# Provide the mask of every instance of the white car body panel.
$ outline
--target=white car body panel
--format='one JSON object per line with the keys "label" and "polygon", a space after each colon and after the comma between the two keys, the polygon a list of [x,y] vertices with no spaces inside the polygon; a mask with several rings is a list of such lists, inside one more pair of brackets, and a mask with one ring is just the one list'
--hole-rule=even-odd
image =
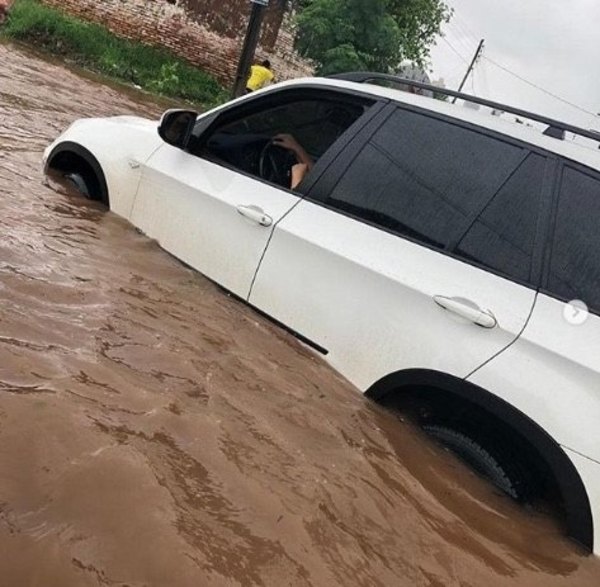
{"label": "white car body panel", "polygon": [[76,143],[94,155],[104,172],[110,197],[110,209],[122,217],[129,218],[142,170],[142,165],[155,150],[164,144],[157,131],[158,122],[131,116],[124,116],[105,119],[90,119],[77,121],[60,137],[45,150],[44,162],[55,147],[66,141]]}
{"label": "white car body panel", "polygon": [[[131,221],[175,256],[240,297],[247,298],[257,268],[275,225],[300,199],[294,194],[197,157],[169,145],[164,145],[145,163],[140,185],[131,216]],[[272,221],[271,226],[263,226],[241,215],[237,210],[237,206],[252,206],[263,211]]]}
{"label": "white car body panel", "polygon": [[522,336],[504,353],[475,373],[470,381],[501,397],[534,420],[560,444],[578,452],[600,463],[600,367],[598,351],[600,347],[600,317],[591,314],[582,325],[572,325],[562,316],[566,304],[539,293],[533,314]]}
{"label": "white car body panel", "polygon": [[[410,368],[432,369],[464,378],[515,340],[527,321],[535,299],[534,291],[439,253],[310,202],[302,201],[277,227],[259,270],[249,302],[331,352],[326,359],[361,389],[365,389],[389,373]],[[480,327],[441,308],[432,298],[437,295],[465,298],[494,313],[499,325],[492,329]]]}

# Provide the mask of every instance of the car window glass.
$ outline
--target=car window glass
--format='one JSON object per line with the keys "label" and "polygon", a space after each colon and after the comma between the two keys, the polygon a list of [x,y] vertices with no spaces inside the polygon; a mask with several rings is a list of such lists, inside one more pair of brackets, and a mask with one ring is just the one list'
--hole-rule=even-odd
{"label": "car window glass", "polygon": [[532,259],[545,163],[545,157],[531,153],[499,190],[462,239],[455,251],[460,256],[495,270],[509,277],[522,281],[528,281],[530,277]]}
{"label": "car window glass", "polygon": [[273,104],[271,98],[268,106],[252,111],[232,120],[228,114],[226,122],[212,130],[209,137],[203,137],[201,147],[192,150],[196,154],[285,187],[290,187],[291,169],[299,160],[293,152],[272,145],[272,139],[281,134],[291,135],[304,150],[314,164],[355,121],[362,116],[372,101],[334,99],[330,98],[288,99],[278,104]]}
{"label": "car window glass", "polygon": [[468,225],[469,218],[476,216],[524,159],[523,149],[474,131],[424,115],[399,109],[386,121],[353,163],[325,202],[331,206],[432,246],[443,248],[456,240]]}
{"label": "car window glass", "polygon": [[548,285],[549,291],[566,300],[578,299],[584,301],[588,306],[596,311],[600,311],[600,231],[599,227],[600,209],[600,179],[567,166],[564,171],[560,192],[555,231],[552,247],[552,255]]}

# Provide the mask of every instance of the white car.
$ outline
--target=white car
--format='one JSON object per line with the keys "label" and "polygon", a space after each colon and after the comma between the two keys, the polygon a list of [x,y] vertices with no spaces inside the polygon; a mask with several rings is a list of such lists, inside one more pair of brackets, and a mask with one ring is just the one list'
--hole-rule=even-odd
{"label": "white car", "polygon": [[[45,151],[45,165],[69,176],[90,197],[101,200],[174,255],[291,331],[326,357],[330,364],[370,397],[413,415],[419,424],[511,496],[520,501],[551,500],[560,505],[568,535],[600,554],[600,151],[560,139],[566,131],[597,141],[597,134],[470,96],[468,100],[549,125],[546,132],[442,101],[381,86],[378,77],[392,86],[403,80],[374,74],[349,74],[338,78],[297,80],[270,87],[198,116],[194,111],[168,111],[159,123],[134,117],[79,120]],[[300,147],[294,152],[278,147],[272,139],[283,134]],[[302,181],[292,190],[292,167],[303,162]]]}

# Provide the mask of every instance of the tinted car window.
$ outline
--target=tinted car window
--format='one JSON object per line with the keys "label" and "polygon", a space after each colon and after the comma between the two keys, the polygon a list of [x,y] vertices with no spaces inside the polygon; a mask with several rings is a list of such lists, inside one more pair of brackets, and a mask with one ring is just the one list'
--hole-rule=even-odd
{"label": "tinted car window", "polygon": [[600,311],[600,179],[568,167],[564,171],[557,214],[548,287],[551,292],[566,300],[580,299],[596,311]]}
{"label": "tinted car window", "polygon": [[386,121],[353,163],[325,202],[329,205],[363,219],[435,247],[444,248],[456,241],[492,197],[522,163],[525,153],[523,149],[471,130],[433,118],[405,110],[399,110]]}
{"label": "tinted car window", "polygon": [[330,147],[332,143],[365,112],[365,106],[322,99],[311,99],[285,103],[271,108],[248,115],[218,129],[215,136],[245,136],[250,135],[270,138],[276,134],[285,133],[292,134],[314,158],[318,158]]}
{"label": "tinted car window", "polygon": [[285,187],[290,187],[291,167],[298,162],[292,151],[272,146],[271,141],[275,136],[283,134],[291,135],[315,163],[351,125],[355,123],[374,102],[370,100],[341,96],[337,97],[328,92],[321,97],[309,98],[294,98],[286,93],[280,100],[270,95],[240,106],[240,111],[226,112],[224,116],[216,121],[215,127],[195,139],[189,151],[194,154]]}
{"label": "tinted car window", "polygon": [[528,281],[530,277],[532,259],[545,163],[545,157],[531,153],[498,191],[460,242],[455,252],[465,258],[476,262],[520,281]]}

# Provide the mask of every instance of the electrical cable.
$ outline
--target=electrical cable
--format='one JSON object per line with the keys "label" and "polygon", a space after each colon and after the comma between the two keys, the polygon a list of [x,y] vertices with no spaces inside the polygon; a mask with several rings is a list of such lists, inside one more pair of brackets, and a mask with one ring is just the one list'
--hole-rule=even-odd
{"label": "electrical cable", "polygon": [[458,10],[455,7],[453,12],[455,24],[462,29],[468,39],[470,37],[476,44],[478,41],[478,36],[471,27],[466,20]]}
{"label": "electrical cable", "polygon": [[488,82],[487,71],[487,67],[482,63],[478,68],[479,80],[480,78],[482,88],[482,92],[484,96],[490,96],[490,87]]}
{"label": "electrical cable", "polygon": [[559,101],[595,118],[597,118],[596,114],[555,94],[517,74],[508,68],[498,63],[486,55],[481,56],[487,61],[502,70],[518,79],[524,83]]}
{"label": "electrical cable", "polygon": [[458,13],[455,13],[455,19],[450,21],[455,29],[467,45],[477,45],[478,41],[475,35],[467,31],[460,23],[459,17]]}
{"label": "electrical cable", "polygon": [[455,24],[452,20],[446,24],[445,28],[449,31],[456,42],[460,47],[460,49],[468,54],[472,54],[479,41],[475,41],[473,45],[471,44],[469,39],[461,32],[458,29]]}
{"label": "electrical cable", "polygon": [[[446,25],[453,34],[461,49],[471,51],[468,46],[471,41],[474,44],[478,42],[477,37],[474,31],[455,6],[453,10],[453,14],[451,19]],[[548,90],[532,82],[483,54],[478,59],[483,59],[524,83],[537,90],[579,111],[592,117],[594,125],[598,123],[599,115],[555,94]],[[448,39],[442,37],[454,52],[466,63],[467,61],[451,43]],[[487,79],[484,73],[484,85],[487,85]],[[461,0],[457,3],[462,5],[460,9],[464,8]]]}
{"label": "electrical cable", "polygon": [[464,63],[468,65],[469,63],[468,59],[463,56],[450,42],[445,36],[440,37],[447,43],[450,48]]}

